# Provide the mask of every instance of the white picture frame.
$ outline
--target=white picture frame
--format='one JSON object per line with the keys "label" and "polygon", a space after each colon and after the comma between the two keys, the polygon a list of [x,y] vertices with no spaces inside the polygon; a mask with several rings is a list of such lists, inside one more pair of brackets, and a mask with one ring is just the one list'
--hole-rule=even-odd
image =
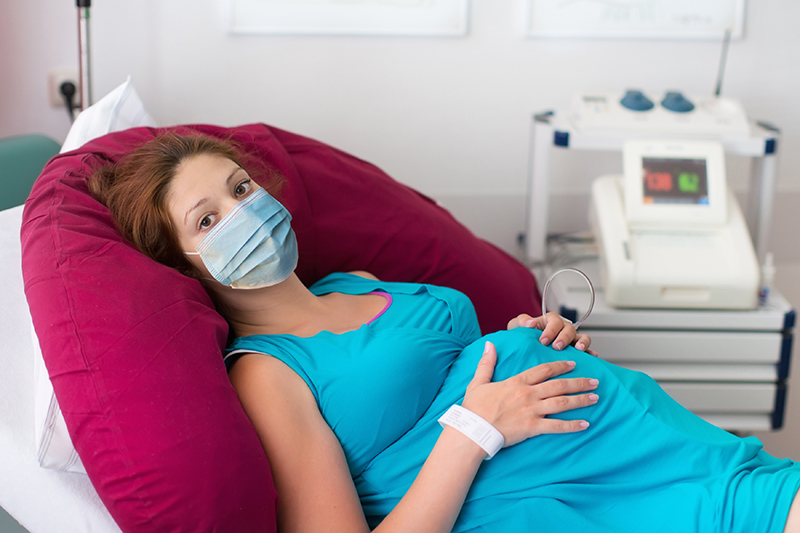
{"label": "white picture frame", "polygon": [[528,37],[543,38],[593,38],[694,40],[722,40],[727,29],[731,31],[731,39],[742,39],[746,0],[526,0],[525,32]]}
{"label": "white picture frame", "polygon": [[234,34],[356,35],[449,36],[462,36],[468,33],[469,0],[229,0],[229,30]]}

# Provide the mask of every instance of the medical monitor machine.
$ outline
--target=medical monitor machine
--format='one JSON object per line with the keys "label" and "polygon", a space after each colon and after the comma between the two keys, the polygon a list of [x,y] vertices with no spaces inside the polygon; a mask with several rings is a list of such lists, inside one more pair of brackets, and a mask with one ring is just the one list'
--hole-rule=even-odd
{"label": "medical monitor machine", "polygon": [[625,142],[623,152],[624,176],[604,176],[596,179],[592,187],[591,222],[601,249],[600,258],[606,301],[614,307],[721,309],[751,309],[756,306],[759,277],[758,263],[744,218],[736,200],[726,185],[724,151],[720,143],[710,141],[637,140]]}

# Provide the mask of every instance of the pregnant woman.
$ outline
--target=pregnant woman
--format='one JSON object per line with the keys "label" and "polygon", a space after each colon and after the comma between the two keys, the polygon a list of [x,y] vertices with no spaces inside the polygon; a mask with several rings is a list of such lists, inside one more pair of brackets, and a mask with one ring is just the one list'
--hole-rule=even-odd
{"label": "pregnant woman", "polygon": [[556,316],[511,318],[508,330],[481,337],[472,304],[462,293],[444,287],[381,281],[364,272],[333,274],[306,288],[294,274],[298,253],[290,216],[277,197],[251,180],[234,146],[207,138],[166,134],[143,145],[114,166],[100,169],[90,184],[93,194],[108,206],[121,232],[146,255],[202,282],[235,335],[226,355],[229,376],[270,460],[279,497],[278,524],[280,532],[518,532],[527,531],[636,532],[800,532],[800,505],[795,502],[800,480],[800,465],[765,454],[758,439],[735,437],[695,417],[671,399],[646,375],[619,368],[587,353],[590,341]]}

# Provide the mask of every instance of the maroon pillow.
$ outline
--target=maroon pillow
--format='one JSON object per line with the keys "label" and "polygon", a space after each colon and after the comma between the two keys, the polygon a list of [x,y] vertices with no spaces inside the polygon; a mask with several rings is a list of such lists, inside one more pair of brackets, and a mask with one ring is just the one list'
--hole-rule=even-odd
{"label": "maroon pillow", "polygon": [[[145,257],[119,236],[107,209],[90,196],[85,182],[96,167],[117,159],[162,130],[139,128],[106,135],[75,151],[55,157],[42,172],[24,209],[22,231],[22,264],[26,293],[48,371],[75,447],[97,492],[124,531],[180,530],[275,531],[276,494],[265,453],[228,380],[222,360],[228,329],[199,283]],[[256,180],[273,168],[286,178],[280,198],[292,214],[300,252],[298,275],[307,285],[335,271],[367,270],[386,280],[426,282],[454,287],[472,297],[484,332],[503,328],[510,317],[523,312],[534,312],[540,305],[534,279],[525,267],[492,245],[478,239],[428,198],[398,183],[372,165],[312,140],[260,124],[231,128],[208,126],[182,126],[169,129],[233,139],[249,152]]]}

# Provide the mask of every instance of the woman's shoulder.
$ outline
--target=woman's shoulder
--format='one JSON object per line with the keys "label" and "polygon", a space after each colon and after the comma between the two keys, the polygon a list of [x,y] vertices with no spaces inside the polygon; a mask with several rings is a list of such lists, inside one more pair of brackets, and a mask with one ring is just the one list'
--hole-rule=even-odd
{"label": "woman's shoulder", "polygon": [[379,278],[378,278],[372,274],[366,271],[350,271],[352,272],[348,272],[348,274],[357,276],[366,279],[377,281],[379,281]]}
{"label": "woman's shoulder", "polygon": [[[237,366],[240,360],[246,356],[257,356],[255,359],[265,366],[273,366],[277,364],[281,369],[290,369],[302,379],[315,397],[317,396],[317,390],[311,377],[306,371],[307,362],[313,355],[306,343],[309,339],[287,335],[252,335],[244,337],[238,337],[226,348],[223,360],[229,374]],[[252,361],[253,357],[247,357]]]}

